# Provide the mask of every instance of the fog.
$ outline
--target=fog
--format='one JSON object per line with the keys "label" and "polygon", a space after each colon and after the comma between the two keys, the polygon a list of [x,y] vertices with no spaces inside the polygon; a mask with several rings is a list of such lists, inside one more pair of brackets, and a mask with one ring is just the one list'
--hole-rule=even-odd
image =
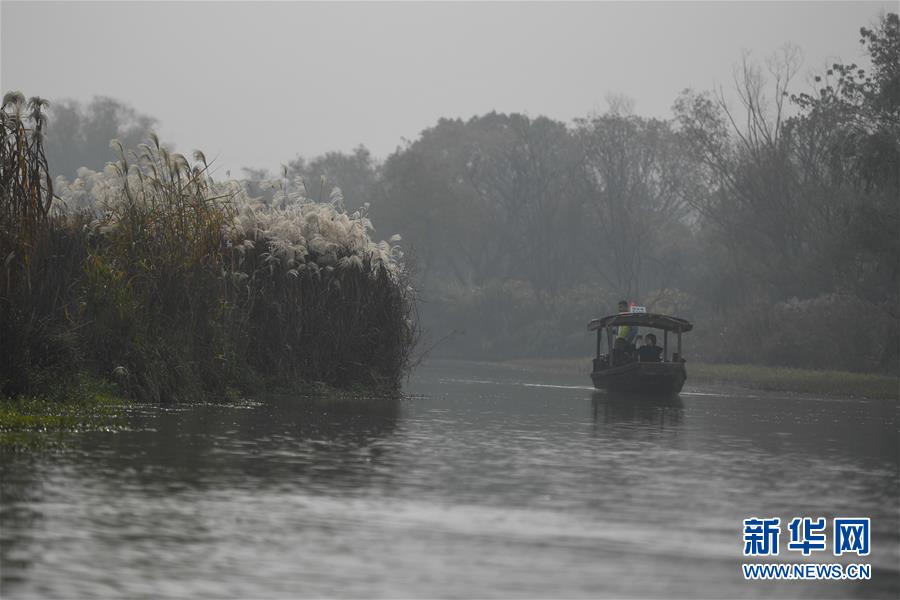
{"label": "fog", "polygon": [[606,108],[609,93],[633,97],[638,115],[670,117],[672,104],[681,89],[731,85],[734,66],[745,49],[762,58],[789,42],[803,50],[805,71],[819,71],[836,58],[857,63],[863,55],[855,31],[896,5],[890,2],[710,3],[441,3],[47,2],[2,2],[2,88],[55,100],[69,98],[85,102],[96,95],[113,97],[159,120],[161,136],[184,153],[200,147],[212,158],[218,177],[246,166],[274,169],[298,155],[309,157],[362,144],[382,158],[441,118],[466,118],[492,111],[541,115],[566,122]]}

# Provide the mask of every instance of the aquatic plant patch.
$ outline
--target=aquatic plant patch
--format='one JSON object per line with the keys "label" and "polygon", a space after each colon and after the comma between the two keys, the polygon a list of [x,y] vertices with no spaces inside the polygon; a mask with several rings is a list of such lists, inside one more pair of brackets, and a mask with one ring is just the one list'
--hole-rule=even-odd
{"label": "aquatic plant patch", "polygon": [[60,441],[59,434],[92,431],[113,431],[122,426],[124,409],[131,403],[117,394],[113,385],[83,376],[73,383],[45,388],[45,395],[20,396],[13,398],[0,398],[0,450],[13,450],[41,446]]}

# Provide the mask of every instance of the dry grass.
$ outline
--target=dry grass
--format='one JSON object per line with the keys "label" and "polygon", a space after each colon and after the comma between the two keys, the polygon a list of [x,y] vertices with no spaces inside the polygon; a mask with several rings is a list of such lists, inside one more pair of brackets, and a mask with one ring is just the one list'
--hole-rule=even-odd
{"label": "dry grass", "polygon": [[900,378],[884,374],[856,373],[833,370],[815,370],[749,365],[738,365],[695,363],[688,366],[690,380],[696,382],[718,382],[734,384],[756,389],[811,393],[832,396],[841,396],[892,399],[900,399]]}

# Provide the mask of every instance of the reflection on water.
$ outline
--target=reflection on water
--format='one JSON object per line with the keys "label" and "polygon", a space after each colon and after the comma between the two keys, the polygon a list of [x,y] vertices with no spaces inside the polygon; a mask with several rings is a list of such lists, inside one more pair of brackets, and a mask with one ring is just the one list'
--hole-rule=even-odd
{"label": "reflection on water", "polygon": [[617,424],[627,426],[633,425],[650,426],[659,430],[676,428],[682,421],[684,409],[683,402],[677,394],[669,396],[637,395],[626,395],[613,393],[606,391],[594,391],[592,395],[593,416],[595,424],[615,427]]}
{"label": "reflection on water", "polygon": [[[0,560],[3,597],[294,597],[305,596],[716,597],[761,596],[897,597],[900,555],[897,403],[737,394],[688,387],[679,398],[627,398],[591,390],[586,377],[551,376],[476,364],[446,363],[420,369],[402,399],[281,398],[240,404],[134,409],[127,432],[71,435],[65,449],[0,458]],[[873,525],[873,581],[769,584],[742,581],[740,521],[747,516],[871,516]]]}
{"label": "reflection on water", "polygon": [[382,398],[365,400],[311,397],[307,398],[273,398],[237,406],[209,405],[198,407],[152,408],[139,411],[132,420],[132,432],[115,437],[114,443],[85,444],[80,448],[83,460],[74,462],[73,467],[122,477],[152,493],[169,494],[173,485],[199,488],[254,484],[259,486],[278,485],[285,481],[312,490],[323,487],[363,485],[372,465],[360,457],[369,458],[381,451],[372,444],[395,428],[399,412],[399,400]]}

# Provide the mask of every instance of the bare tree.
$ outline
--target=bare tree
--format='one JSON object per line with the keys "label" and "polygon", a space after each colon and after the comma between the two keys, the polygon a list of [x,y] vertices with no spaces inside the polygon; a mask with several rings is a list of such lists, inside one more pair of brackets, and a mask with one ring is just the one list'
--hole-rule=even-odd
{"label": "bare tree", "polygon": [[[685,214],[684,192],[686,183],[672,132],[665,122],[609,114],[578,122],[578,133],[582,144],[583,158],[582,168],[586,222],[583,245],[603,280],[614,289],[633,297],[639,298],[649,262],[664,265],[666,258],[658,253],[664,229],[677,223]],[[665,287],[665,282],[657,281],[655,287]]]}

